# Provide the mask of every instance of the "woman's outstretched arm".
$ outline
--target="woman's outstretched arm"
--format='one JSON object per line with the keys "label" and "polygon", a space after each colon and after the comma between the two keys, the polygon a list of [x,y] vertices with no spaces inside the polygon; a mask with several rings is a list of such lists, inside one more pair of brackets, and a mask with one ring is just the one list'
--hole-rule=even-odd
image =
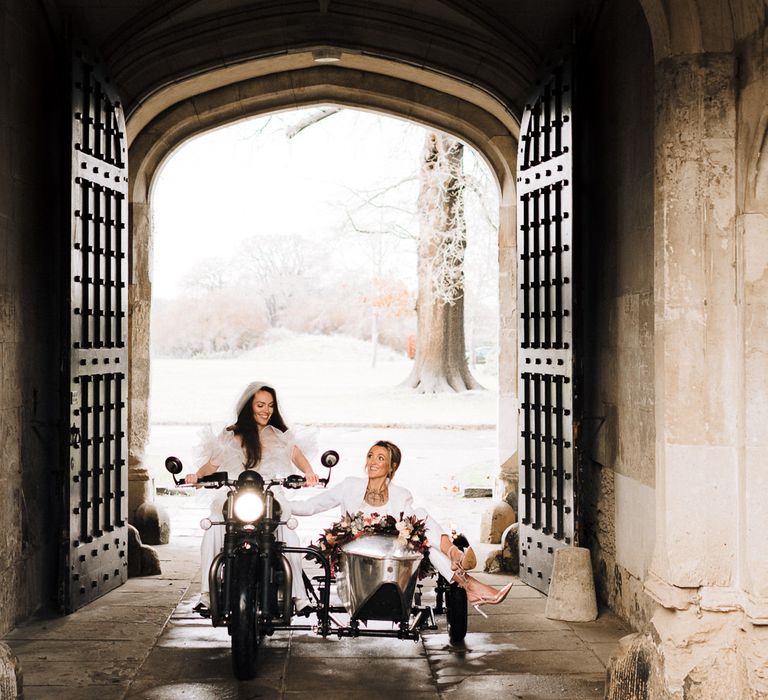
{"label": "woman's outstretched arm", "polygon": [[299,500],[291,501],[290,505],[292,514],[303,516],[307,516],[326,511],[341,505],[343,501],[343,493],[345,488],[346,480],[328,489],[324,490],[316,495],[305,500]]}

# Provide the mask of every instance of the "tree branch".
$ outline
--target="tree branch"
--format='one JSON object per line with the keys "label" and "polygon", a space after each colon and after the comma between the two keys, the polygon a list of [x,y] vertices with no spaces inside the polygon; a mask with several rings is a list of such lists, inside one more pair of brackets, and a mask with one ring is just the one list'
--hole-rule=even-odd
{"label": "tree branch", "polygon": [[315,124],[332,115],[342,111],[341,107],[335,106],[333,107],[325,107],[309,114],[295,124],[287,128],[285,133],[288,139],[292,139],[305,129]]}

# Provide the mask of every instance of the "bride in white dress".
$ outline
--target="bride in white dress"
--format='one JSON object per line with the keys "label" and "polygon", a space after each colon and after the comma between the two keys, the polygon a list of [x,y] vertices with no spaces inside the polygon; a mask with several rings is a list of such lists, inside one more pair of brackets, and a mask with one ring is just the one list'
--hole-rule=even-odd
{"label": "bride in white dress", "polygon": [[[265,479],[285,478],[298,470],[302,472],[309,487],[318,483],[318,478],[299,444],[296,435],[286,426],[279,409],[276,390],[267,382],[256,381],[248,385],[237,403],[236,410],[237,418],[235,422],[218,432],[208,429],[199,448],[201,465],[195,472],[184,477],[187,484],[195,484],[202,477],[212,474],[220,469],[233,478],[246,469],[254,469]],[[224,545],[224,527],[214,526],[205,531],[201,545],[201,595],[196,610],[205,615],[210,604],[208,573],[213,559]],[[307,605],[301,573],[301,559],[299,554],[287,554],[293,573],[293,596],[296,609],[300,610]],[[211,503],[211,520],[218,521],[222,520],[222,510],[227,493],[220,489]],[[281,487],[276,487],[272,490],[282,509],[282,518],[286,521],[291,514],[290,503]],[[298,536],[291,530],[280,525],[276,536],[290,546],[299,546]]]}

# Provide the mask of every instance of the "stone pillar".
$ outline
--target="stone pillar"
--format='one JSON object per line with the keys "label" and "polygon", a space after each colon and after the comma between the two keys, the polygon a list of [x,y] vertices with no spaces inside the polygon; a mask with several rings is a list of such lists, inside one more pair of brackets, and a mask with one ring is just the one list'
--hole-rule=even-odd
{"label": "stone pillar", "polygon": [[[744,61],[739,98],[739,161],[741,166],[738,193],[738,201],[742,211],[737,221],[737,233],[741,248],[739,254],[743,264],[743,292],[744,322],[743,341],[744,363],[744,464],[743,477],[740,481],[740,502],[744,535],[741,541],[740,560],[740,577],[746,600],[746,611],[750,620],[768,625],[768,548],[765,544],[765,534],[768,529],[768,471],[765,464],[765,447],[768,442],[768,114],[765,96],[768,89],[768,66],[765,61],[765,38],[759,32],[744,52],[749,59]],[[768,650],[763,649],[763,658],[768,658]]]}
{"label": "stone pillar", "polygon": [[[744,301],[742,291],[744,268],[743,246],[737,234],[737,175],[736,64],[733,54],[706,54],[668,58],[656,67],[655,297],[656,543],[644,590],[660,605],[644,638],[646,665],[652,671],[647,685],[652,698],[761,697],[768,689],[764,650],[765,630],[753,626],[746,611],[741,562],[744,557],[745,418]],[[620,660],[611,665],[609,685],[620,681]]]}
{"label": "stone pillar", "polygon": [[[518,463],[517,459],[518,423],[517,378],[517,341],[516,234],[516,205],[502,204],[500,214],[499,239],[499,310],[500,314],[499,341],[498,455],[499,470],[494,485],[492,502],[488,507],[481,522],[480,541],[503,545],[502,534],[511,523],[516,521],[517,515]],[[514,194],[507,193],[505,198],[514,200]]]}
{"label": "stone pillar", "polygon": [[738,471],[738,448],[741,371],[739,336],[740,315],[736,305],[735,166],[735,65],[733,55],[704,55],[669,58],[657,70],[655,234],[655,351],[657,538],[651,570],[660,580],[677,589],[728,586],[733,579],[737,545],[736,478]]}
{"label": "stone pillar", "polygon": [[132,237],[131,242],[132,257],[129,290],[129,354],[130,366],[129,391],[129,435],[128,440],[129,522],[134,523],[136,510],[144,503],[154,501],[153,481],[144,463],[144,452],[149,430],[150,334],[150,312],[151,290],[150,270],[151,256],[151,233],[150,207],[146,202],[131,203],[130,216]]}
{"label": "stone pillar", "polygon": [[[499,407],[498,415],[499,455],[500,470],[494,489],[494,500],[506,500],[517,512],[517,493],[519,478],[517,457],[519,432],[518,423],[517,330],[517,308],[516,205],[502,205],[500,213],[499,240]],[[506,196],[514,198],[514,194]]]}

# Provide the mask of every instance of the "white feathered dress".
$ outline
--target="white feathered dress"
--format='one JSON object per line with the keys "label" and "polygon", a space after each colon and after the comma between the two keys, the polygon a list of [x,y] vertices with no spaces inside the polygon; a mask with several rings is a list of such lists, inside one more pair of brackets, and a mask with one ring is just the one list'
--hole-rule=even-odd
{"label": "white feathered dress", "polygon": [[[300,471],[292,464],[293,447],[298,447],[308,457],[313,452],[312,438],[308,435],[297,436],[291,429],[284,432],[268,424],[259,431],[262,455],[256,470],[265,479],[285,478]],[[198,451],[199,464],[211,463],[221,472],[227,472],[230,479],[235,479],[244,469],[246,454],[237,435],[225,428],[217,432],[209,426],[203,433]],[[223,548],[225,529],[223,525],[215,525],[204,532],[201,547],[201,601],[209,605],[209,587],[208,572],[215,556]],[[302,579],[301,554],[287,554],[293,573],[293,598],[302,598],[306,596]],[[219,523],[222,519],[222,510],[226,501],[227,491],[221,488],[211,502],[210,519]],[[281,487],[274,487],[273,491],[282,508],[282,519],[286,520],[291,516],[290,502]],[[276,536],[290,546],[299,546],[299,539],[295,532],[280,525]]]}

